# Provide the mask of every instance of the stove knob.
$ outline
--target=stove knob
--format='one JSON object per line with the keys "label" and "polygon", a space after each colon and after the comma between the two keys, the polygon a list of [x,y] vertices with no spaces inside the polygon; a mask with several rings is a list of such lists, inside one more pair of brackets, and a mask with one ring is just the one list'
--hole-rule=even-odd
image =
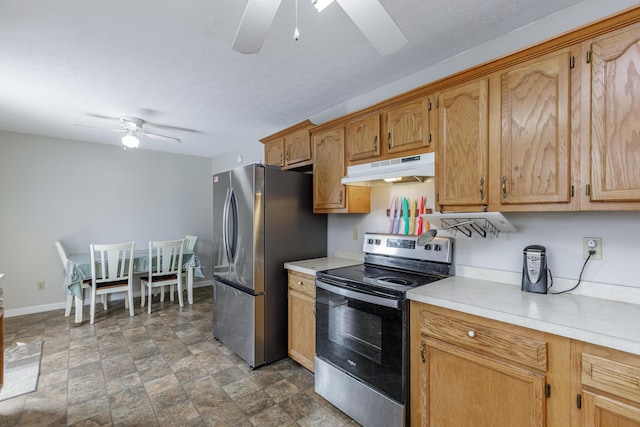
{"label": "stove knob", "polygon": [[426,244],[425,246],[425,250],[431,250],[432,248],[431,244]]}
{"label": "stove knob", "polygon": [[441,245],[439,244],[434,244],[433,247],[434,251],[440,251],[441,249]]}

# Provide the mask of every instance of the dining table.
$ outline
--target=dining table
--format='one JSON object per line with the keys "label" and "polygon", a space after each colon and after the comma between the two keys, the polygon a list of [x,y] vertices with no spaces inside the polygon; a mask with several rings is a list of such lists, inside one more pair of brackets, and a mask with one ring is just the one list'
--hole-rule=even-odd
{"label": "dining table", "polygon": [[[82,307],[84,300],[82,285],[83,280],[92,279],[91,268],[91,256],[90,252],[82,253],[72,254],[67,257],[67,266],[64,286],[67,292],[75,296],[76,307]],[[194,277],[200,278],[204,278],[203,269],[197,256],[193,251],[183,251],[183,267],[187,274],[187,298],[189,304],[193,304],[193,285]],[[149,249],[136,249],[133,256],[134,268],[133,267],[134,275],[148,273],[149,271]],[[75,323],[82,323],[82,314],[83,310],[75,309]]]}

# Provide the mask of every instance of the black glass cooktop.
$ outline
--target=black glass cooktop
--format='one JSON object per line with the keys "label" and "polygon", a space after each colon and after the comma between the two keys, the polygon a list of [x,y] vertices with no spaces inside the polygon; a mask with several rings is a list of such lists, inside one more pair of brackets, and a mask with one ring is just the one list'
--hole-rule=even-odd
{"label": "black glass cooktop", "polygon": [[360,289],[375,289],[398,296],[404,296],[405,292],[413,288],[434,282],[442,279],[446,277],[440,275],[416,273],[372,266],[365,264],[358,265],[333,269],[319,272],[315,275],[319,279],[329,279],[336,282],[340,282],[349,287]]}

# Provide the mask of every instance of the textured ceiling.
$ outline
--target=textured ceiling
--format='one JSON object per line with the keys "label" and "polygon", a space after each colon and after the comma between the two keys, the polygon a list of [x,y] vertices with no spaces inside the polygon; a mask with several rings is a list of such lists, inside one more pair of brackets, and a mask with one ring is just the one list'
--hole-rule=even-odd
{"label": "textured ceiling", "polygon": [[[246,56],[230,49],[247,0],[0,0],[0,130],[26,133],[93,142],[119,144],[120,134],[113,132],[119,116],[137,116],[147,121],[146,130],[183,139],[181,144],[143,139],[140,148],[210,157],[238,148],[342,103],[575,4],[581,0],[380,0],[407,37],[410,43],[392,56],[380,56],[336,2],[318,14],[309,0],[298,0],[300,41],[293,41],[295,0],[283,0],[260,53]],[[77,127],[76,123],[105,129]]]}

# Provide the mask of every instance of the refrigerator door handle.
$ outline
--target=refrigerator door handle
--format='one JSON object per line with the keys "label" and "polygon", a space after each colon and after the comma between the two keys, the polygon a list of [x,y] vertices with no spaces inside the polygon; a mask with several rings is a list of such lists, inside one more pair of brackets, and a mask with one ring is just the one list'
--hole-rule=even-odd
{"label": "refrigerator door handle", "polygon": [[230,261],[235,264],[238,248],[238,236],[239,232],[238,221],[238,207],[237,200],[234,189],[232,187],[230,190],[230,200],[229,204],[231,208],[232,220],[232,238],[229,244]]}
{"label": "refrigerator door handle", "polygon": [[227,189],[227,191],[223,208],[223,220],[222,233],[223,243],[228,264],[231,264],[232,262],[230,251],[228,236],[228,223],[229,209],[230,203],[231,189]]}

